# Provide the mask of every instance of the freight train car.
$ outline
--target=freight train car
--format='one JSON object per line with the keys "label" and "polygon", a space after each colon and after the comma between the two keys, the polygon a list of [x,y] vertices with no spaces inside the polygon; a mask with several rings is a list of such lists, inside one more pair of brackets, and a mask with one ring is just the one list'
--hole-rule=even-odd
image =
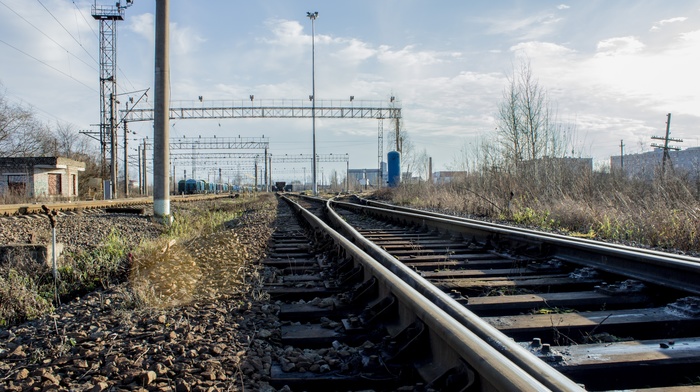
{"label": "freight train car", "polygon": [[178,194],[199,194],[206,193],[208,188],[207,182],[202,180],[186,179],[188,180],[180,180],[178,183]]}

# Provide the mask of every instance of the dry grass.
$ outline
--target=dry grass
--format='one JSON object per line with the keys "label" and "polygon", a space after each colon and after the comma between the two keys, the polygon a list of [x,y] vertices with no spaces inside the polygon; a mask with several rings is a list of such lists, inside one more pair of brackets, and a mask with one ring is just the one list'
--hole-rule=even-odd
{"label": "dry grass", "polygon": [[548,230],[555,230],[581,237],[594,238],[686,252],[700,252],[700,203],[696,184],[677,178],[669,177],[649,182],[631,180],[607,174],[593,173],[589,176],[582,176],[571,173],[549,181],[525,176],[518,177],[496,173],[491,176],[473,175],[459,182],[438,186],[428,184],[414,185],[403,185],[394,189],[384,189],[375,193],[375,197],[399,204],[440,211],[458,215],[467,215],[508,222]]}
{"label": "dry grass", "polygon": [[[197,298],[212,298],[236,291],[243,281],[242,268],[249,259],[246,246],[230,228],[230,223],[244,213],[260,209],[274,212],[274,196],[234,199],[224,199],[212,202],[187,204],[173,211],[175,222],[156,240],[140,244],[137,248],[130,247],[116,229],[97,248],[64,256],[64,263],[59,270],[58,292],[61,298],[71,299],[91,291],[109,288],[128,281],[132,287],[128,292],[135,307],[158,307],[182,304]],[[51,269],[19,253],[0,265],[0,326],[18,323],[35,318],[52,311],[55,305],[54,282]]]}
{"label": "dry grass", "polygon": [[266,195],[253,202],[246,200],[231,200],[212,206],[185,211],[175,216],[175,221],[168,235],[160,240],[142,247],[134,256],[134,267],[131,272],[130,279],[132,285],[145,304],[154,307],[166,307],[182,305],[195,301],[210,300],[235,294],[244,289],[247,267],[252,255],[248,241],[239,237],[238,233],[232,230],[232,222],[246,212],[261,210],[274,211],[274,196]]}

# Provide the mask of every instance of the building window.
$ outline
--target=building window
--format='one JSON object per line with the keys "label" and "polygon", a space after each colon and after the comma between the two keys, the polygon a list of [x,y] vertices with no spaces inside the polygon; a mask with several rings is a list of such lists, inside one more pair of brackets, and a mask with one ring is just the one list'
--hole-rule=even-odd
{"label": "building window", "polygon": [[49,195],[53,196],[56,195],[61,195],[62,193],[61,182],[61,174],[48,174],[48,185]]}
{"label": "building window", "polygon": [[8,175],[8,190],[10,194],[24,196],[26,193],[27,176],[23,175]]}

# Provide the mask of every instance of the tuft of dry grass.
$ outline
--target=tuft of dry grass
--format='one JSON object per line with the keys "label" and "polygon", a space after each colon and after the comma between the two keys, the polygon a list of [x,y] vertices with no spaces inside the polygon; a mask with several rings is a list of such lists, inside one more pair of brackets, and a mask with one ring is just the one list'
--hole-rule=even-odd
{"label": "tuft of dry grass", "polygon": [[130,281],[135,291],[146,305],[159,308],[183,305],[195,301],[210,300],[238,293],[244,286],[248,264],[253,256],[246,239],[241,238],[233,229],[237,219],[243,214],[255,211],[274,211],[274,195],[265,195],[254,201],[236,199],[184,212],[175,216],[175,220],[168,235],[156,242],[141,247],[134,257],[134,266],[131,271]]}

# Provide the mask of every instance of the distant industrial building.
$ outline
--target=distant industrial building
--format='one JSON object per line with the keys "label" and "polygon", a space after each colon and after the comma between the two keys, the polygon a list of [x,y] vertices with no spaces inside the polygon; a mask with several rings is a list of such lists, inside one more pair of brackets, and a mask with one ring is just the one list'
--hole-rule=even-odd
{"label": "distant industrial building", "polygon": [[468,172],[466,171],[440,171],[432,173],[432,179],[434,184],[448,184],[457,181],[466,179]]}
{"label": "distant industrial building", "polygon": [[[653,179],[655,175],[661,171],[663,163],[663,149],[657,149],[653,151],[637,154],[633,154],[618,156],[611,156],[610,163],[612,172],[624,172],[628,177],[649,180]],[[690,179],[696,180],[700,179],[700,147],[694,147],[683,150],[668,152],[665,171],[681,176],[686,176]]]}
{"label": "distant industrial building", "polygon": [[[381,162],[382,171],[382,175],[380,180],[380,170],[376,168],[358,169],[349,169],[348,172],[349,185],[350,189],[360,189],[381,187],[385,186],[388,178],[388,171],[386,162]],[[378,184],[381,180],[382,184]]]}
{"label": "distant industrial building", "polygon": [[61,157],[40,157],[8,158],[0,158],[0,196],[13,196],[30,199],[42,198],[53,199],[76,199],[79,193],[78,184],[78,173],[85,170],[85,163]]}

